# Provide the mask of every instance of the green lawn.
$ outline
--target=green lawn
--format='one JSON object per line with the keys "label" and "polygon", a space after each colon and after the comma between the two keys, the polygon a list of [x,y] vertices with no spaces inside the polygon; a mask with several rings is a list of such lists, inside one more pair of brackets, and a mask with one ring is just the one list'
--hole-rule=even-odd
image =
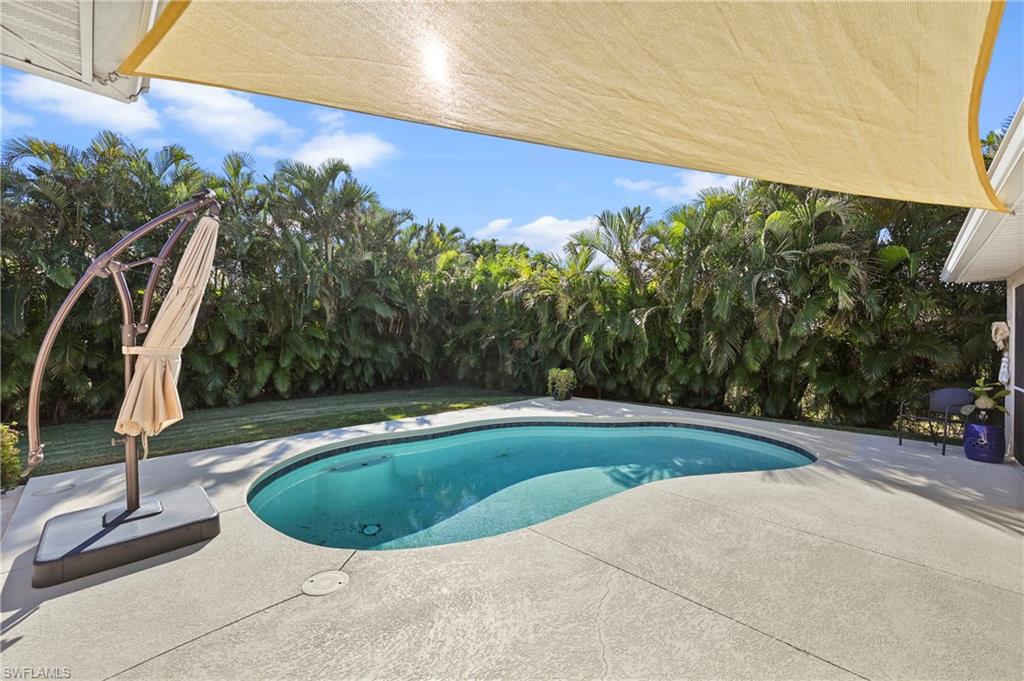
{"label": "green lawn", "polygon": [[[150,453],[152,457],[283,436],[508,402],[527,398],[522,394],[462,387],[436,387],[401,390],[391,390],[323,397],[262,402],[240,406],[188,411],[185,419],[150,441]],[[123,461],[123,447],[111,445],[113,417],[107,419],[57,425],[44,425],[42,431],[46,457],[35,473],[42,475]],[[893,431],[859,428],[747,416],[773,422],[891,436],[896,436]],[[908,439],[928,439],[926,432],[905,434]],[[24,458],[25,438],[23,433],[19,443]],[[950,439],[959,443],[957,431]]]}
{"label": "green lawn", "polygon": [[[186,411],[186,418],[150,440],[150,457],[159,456],[263,439],[475,407],[525,399],[525,395],[460,387],[378,391],[336,396],[263,402],[233,407]],[[110,445],[113,434],[113,418],[83,422],[42,426],[42,440],[46,443],[44,460],[34,474],[42,475],[123,461],[123,447]],[[25,438],[23,433],[20,443],[24,458]]]}

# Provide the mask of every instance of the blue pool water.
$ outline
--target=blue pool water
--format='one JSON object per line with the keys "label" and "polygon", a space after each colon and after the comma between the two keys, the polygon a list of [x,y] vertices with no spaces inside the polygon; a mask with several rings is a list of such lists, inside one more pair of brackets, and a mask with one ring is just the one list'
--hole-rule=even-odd
{"label": "blue pool water", "polygon": [[814,457],[787,446],[731,433],[691,427],[659,425],[603,426],[558,424],[495,427],[326,453],[286,467],[258,481],[249,494],[249,504],[257,516],[274,528],[290,536],[317,545],[362,549],[408,548],[450,543],[503,533],[550,519],[627,489],[658,480],[682,476],[796,467],[810,463]]}

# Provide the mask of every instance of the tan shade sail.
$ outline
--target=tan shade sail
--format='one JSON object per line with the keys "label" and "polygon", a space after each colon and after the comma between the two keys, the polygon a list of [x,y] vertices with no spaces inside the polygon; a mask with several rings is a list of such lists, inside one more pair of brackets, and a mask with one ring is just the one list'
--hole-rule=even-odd
{"label": "tan shade sail", "polygon": [[141,347],[124,348],[124,351],[138,355],[132,379],[115,426],[115,431],[122,434],[151,436],[159,434],[164,428],[181,420],[183,415],[177,389],[177,380],[181,363],[180,353],[191,337],[200,305],[211,273],[219,225],[217,219],[206,216],[200,218],[180,261],[171,286]]}
{"label": "tan shade sail", "polygon": [[874,196],[946,204],[1003,209],[988,183],[978,145],[977,108],[1002,10],[1001,2],[641,3],[476,3],[224,2],[199,0],[170,4],[147,37],[121,67],[124,73],[203,83],[408,120],[614,156]]}

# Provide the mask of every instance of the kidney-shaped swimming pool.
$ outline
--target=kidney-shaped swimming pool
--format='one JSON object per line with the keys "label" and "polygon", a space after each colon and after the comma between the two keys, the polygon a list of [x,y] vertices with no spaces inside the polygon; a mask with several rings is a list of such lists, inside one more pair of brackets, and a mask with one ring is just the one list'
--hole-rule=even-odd
{"label": "kidney-shaped swimming pool", "polygon": [[504,423],[339,448],[300,458],[259,478],[250,490],[247,501],[256,515],[275,529],[304,542],[339,548],[374,549],[410,548],[458,542],[503,533],[547,520],[630,488],[661,479],[693,475],[788,468],[810,464],[815,457],[799,448],[788,444],[717,429],[672,423]]}

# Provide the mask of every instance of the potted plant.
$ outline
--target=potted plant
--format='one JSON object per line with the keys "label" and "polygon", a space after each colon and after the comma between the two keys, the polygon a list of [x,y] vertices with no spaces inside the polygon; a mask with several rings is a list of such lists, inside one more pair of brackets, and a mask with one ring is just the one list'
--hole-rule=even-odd
{"label": "potted plant", "polygon": [[999,401],[1010,393],[1000,382],[987,382],[985,378],[979,378],[969,391],[976,396],[975,403],[962,407],[961,412],[968,420],[965,426],[964,443],[965,456],[973,460],[994,463],[1002,463],[1005,453],[1005,438],[1002,424],[993,423],[998,416],[1006,411]]}
{"label": "potted plant", "polygon": [[571,369],[563,369],[551,368],[548,373],[548,391],[552,398],[559,401],[571,399],[572,394],[572,390],[576,387],[577,383],[575,372]]}

